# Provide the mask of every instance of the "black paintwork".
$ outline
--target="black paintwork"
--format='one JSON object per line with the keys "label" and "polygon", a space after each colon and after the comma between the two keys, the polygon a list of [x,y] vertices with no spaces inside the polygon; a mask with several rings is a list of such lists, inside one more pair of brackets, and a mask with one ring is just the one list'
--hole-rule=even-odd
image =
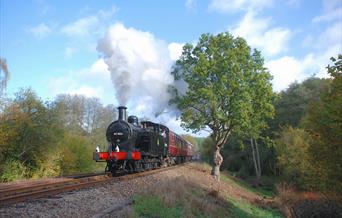
{"label": "black paintwork", "polygon": [[106,135],[107,139],[111,146],[112,151],[116,151],[115,150],[118,145],[120,151],[140,151],[143,155],[156,156],[166,156],[168,151],[168,147],[169,143],[168,138],[168,130],[165,126],[158,124],[150,122],[142,122],[141,126],[137,125],[133,125],[123,120],[118,120],[111,123],[107,129]]}

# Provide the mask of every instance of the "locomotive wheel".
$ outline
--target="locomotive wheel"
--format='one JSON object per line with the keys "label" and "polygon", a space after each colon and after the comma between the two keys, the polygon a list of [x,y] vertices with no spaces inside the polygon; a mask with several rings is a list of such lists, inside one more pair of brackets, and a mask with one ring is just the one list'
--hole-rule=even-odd
{"label": "locomotive wheel", "polygon": [[141,161],[134,161],[134,164],[135,172],[142,172],[143,170]]}
{"label": "locomotive wheel", "polygon": [[144,163],[141,161],[139,161],[139,168],[140,172],[144,172],[145,171],[144,167]]}
{"label": "locomotive wheel", "polygon": [[152,166],[151,168],[151,163],[147,163],[147,170],[151,170]]}
{"label": "locomotive wheel", "polygon": [[128,173],[134,173],[135,171],[135,163],[131,161],[129,161],[127,165],[127,169]]}

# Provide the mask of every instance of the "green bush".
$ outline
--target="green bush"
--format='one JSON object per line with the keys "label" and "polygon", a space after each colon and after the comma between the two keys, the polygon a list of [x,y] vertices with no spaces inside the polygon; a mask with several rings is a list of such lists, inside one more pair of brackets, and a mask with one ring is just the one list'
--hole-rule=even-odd
{"label": "green bush", "polygon": [[6,162],[1,166],[0,175],[0,181],[3,182],[8,182],[12,181],[26,178],[29,173],[29,169],[23,165],[23,164],[16,160],[10,160]]}
{"label": "green bush", "polygon": [[39,166],[33,173],[32,177],[34,178],[49,177],[53,177],[60,176],[61,174],[61,168],[62,154],[60,150],[54,149],[53,151],[49,152],[47,156],[44,160],[40,161]]}
{"label": "green bush", "polygon": [[303,188],[308,187],[309,179],[310,181],[312,171],[310,161],[309,153],[308,151],[312,142],[312,138],[308,132],[302,129],[294,128],[290,127],[286,127],[281,130],[280,137],[276,142],[275,147],[277,153],[278,161],[279,166],[283,177],[287,182],[291,183],[297,187]]}
{"label": "green bush", "polygon": [[93,149],[89,146],[87,146],[88,142],[86,138],[81,136],[66,134],[63,140],[61,141],[59,149],[61,150],[61,171],[63,175],[66,175],[74,173],[87,172],[94,170],[97,164],[92,160],[92,155]]}

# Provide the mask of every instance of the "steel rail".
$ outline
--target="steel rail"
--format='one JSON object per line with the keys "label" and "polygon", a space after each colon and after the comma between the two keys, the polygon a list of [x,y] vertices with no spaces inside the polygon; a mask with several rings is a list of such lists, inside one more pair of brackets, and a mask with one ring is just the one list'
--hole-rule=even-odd
{"label": "steel rail", "polygon": [[177,168],[185,164],[181,164],[176,166],[157,168],[157,169],[145,171],[140,173],[128,174],[116,177],[112,177],[107,175],[100,175],[81,178],[72,179],[68,180],[42,184],[24,187],[16,187],[3,190],[0,190],[0,206],[2,206],[27,200],[50,196],[69,191],[74,190],[91,187],[91,186],[108,182],[113,182],[126,181],[155,174]]}

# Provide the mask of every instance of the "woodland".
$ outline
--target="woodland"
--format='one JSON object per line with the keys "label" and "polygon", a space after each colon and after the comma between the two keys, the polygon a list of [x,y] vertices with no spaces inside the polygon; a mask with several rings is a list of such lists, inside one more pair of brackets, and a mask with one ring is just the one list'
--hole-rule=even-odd
{"label": "woodland", "polygon": [[[196,45],[186,44],[183,48],[183,54],[175,64],[172,73],[176,80],[184,80],[188,85],[188,91],[180,94],[175,86],[170,89],[173,95],[170,104],[174,104],[181,112],[182,126],[194,132],[205,129],[210,131],[211,135],[206,138],[184,136],[190,141],[197,145],[201,160],[212,164],[212,174],[219,180],[220,171],[228,170],[232,175],[244,179],[252,179],[257,186],[269,179],[276,182],[289,184],[298,189],[330,193],[341,195],[342,183],[342,54],[331,57],[331,62],[326,68],[329,78],[310,77],[303,81],[293,83],[286,89],[278,93],[273,92],[271,82],[272,77],[264,65],[264,59],[259,51],[251,49],[243,38],[235,38],[228,33],[222,33],[217,35],[203,34]],[[10,75],[5,59],[1,59],[0,134],[0,182],[7,182],[22,179],[61,176],[76,173],[104,170],[104,165],[96,163],[92,160],[92,153],[99,144],[101,150],[106,148],[105,131],[107,127],[117,116],[114,105],[103,105],[100,99],[76,95],[62,94],[51,100],[42,100],[32,88],[21,88],[11,99],[5,94]]]}

